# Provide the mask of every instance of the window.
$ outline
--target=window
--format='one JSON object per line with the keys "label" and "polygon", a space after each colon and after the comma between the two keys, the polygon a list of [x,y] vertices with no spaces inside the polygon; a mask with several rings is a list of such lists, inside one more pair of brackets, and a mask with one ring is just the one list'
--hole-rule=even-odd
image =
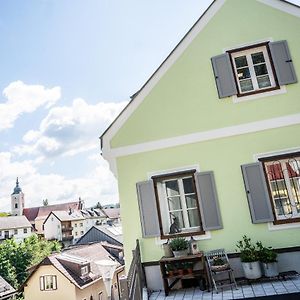
{"label": "window", "polygon": [[203,232],[202,228],[198,203],[193,172],[176,175],[169,175],[162,177],[153,178],[156,191],[156,195],[159,208],[159,218],[161,225],[162,236],[169,236],[173,234],[185,235],[187,234]]}
{"label": "window", "polygon": [[80,223],[80,227],[83,227],[83,223]]}
{"label": "window", "polygon": [[40,277],[40,290],[43,291],[56,290],[57,288],[57,279],[55,275],[45,275]]}
{"label": "window", "polygon": [[14,229],[14,233],[15,235],[18,234],[18,229]]}
{"label": "window", "polygon": [[83,235],[84,233],[84,231],[81,231],[80,234]]}
{"label": "window", "polygon": [[23,231],[25,235],[27,232],[27,228],[24,228]]}
{"label": "window", "polygon": [[77,223],[75,223],[75,227],[77,227]]}
{"label": "window", "polygon": [[75,236],[78,236],[78,232],[76,230],[75,232]]}
{"label": "window", "polygon": [[99,292],[98,296],[98,300],[102,300],[103,298],[103,293],[101,292]]}
{"label": "window", "polygon": [[280,224],[300,221],[300,153],[293,153],[295,154],[285,155],[275,157],[260,159],[263,162],[265,174],[267,180],[271,202],[275,219],[274,223]]}
{"label": "window", "polygon": [[296,83],[298,82],[294,66],[292,57],[289,50],[288,43],[285,39],[280,41],[266,42],[237,49],[233,49],[221,54],[215,56],[211,58],[212,66],[219,98],[226,98],[234,95],[238,97],[271,91],[279,88],[284,85]]}
{"label": "window", "polygon": [[251,94],[259,92],[263,92],[272,89],[279,88],[276,78],[273,71],[271,58],[269,54],[268,45],[264,43],[264,45],[257,47],[253,47],[242,50],[238,50],[230,51],[233,68],[238,91],[237,96],[242,96]]}
{"label": "window", "polygon": [[18,204],[16,202],[15,204],[15,208],[17,209],[18,208]]}
{"label": "window", "polygon": [[81,269],[81,275],[83,276],[88,274],[89,272],[89,267],[87,266],[83,266]]}

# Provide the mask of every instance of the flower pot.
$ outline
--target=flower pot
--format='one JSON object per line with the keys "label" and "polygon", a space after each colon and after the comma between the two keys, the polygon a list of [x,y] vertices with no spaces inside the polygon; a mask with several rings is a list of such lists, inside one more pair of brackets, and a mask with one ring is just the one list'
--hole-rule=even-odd
{"label": "flower pot", "polygon": [[211,266],[211,270],[213,271],[217,271],[216,272],[225,270],[229,268],[229,264],[227,262],[226,264],[220,265]]}
{"label": "flower pot", "polygon": [[186,250],[174,251],[173,252],[173,253],[175,257],[186,256],[188,255],[188,249],[184,249]]}
{"label": "flower pot", "polygon": [[262,263],[263,271],[265,276],[268,277],[275,277],[279,275],[278,269],[278,265],[277,262],[274,262],[270,263]]}
{"label": "flower pot", "polygon": [[260,265],[258,261],[254,261],[256,262],[242,262],[242,266],[244,271],[245,277],[245,278],[250,279],[257,279],[261,277],[262,275]]}
{"label": "flower pot", "polygon": [[178,271],[179,275],[183,275],[184,273],[184,269],[178,269]]}
{"label": "flower pot", "polygon": [[193,274],[193,268],[188,268],[187,270],[187,274]]}

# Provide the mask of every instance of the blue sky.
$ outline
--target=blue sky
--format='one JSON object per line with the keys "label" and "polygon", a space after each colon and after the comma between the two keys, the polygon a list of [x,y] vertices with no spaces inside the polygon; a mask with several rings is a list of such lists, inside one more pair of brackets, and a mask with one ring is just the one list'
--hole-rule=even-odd
{"label": "blue sky", "polygon": [[[98,137],[128,101],[130,96],[140,88],[209,5],[211,0],[154,0],[148,1],[142,0],[4,0],[0,2],[0,35],[2,39],[0,45],[0,91],[0,211],[10,211],[10,196],[18,175],[25,197],[26,207],[41,205],[43,199],[47,198],[50,204],[76,200],[81,196],[88,207],[99,201],[104,204],[118,201],[116,181],[110,172],[107,163],[101,158]],[[294,3],[300,4],[299,0]]]}
{"label": "blue sky", "polygon": [[96,0],[9,0],[0,2],[0,34],[2,41],[0,45],[0,94],[0,211],[10,211],[10,196],[18,175],[25,197],[25,207],[41,205],[43,199],[47,198],[50,204],[65,201],[77,200],[79,196],[83,198],[88,206],[98,202],[109,203],[118,201],[116,181],[110,172],[107,163],[101,158],[98,137],[128,101],[131,95],[137,91],[164,59],[211,2],[211,0],[190,0],[188,4],[180,0],[149,1],[131,0],[126,1]]}

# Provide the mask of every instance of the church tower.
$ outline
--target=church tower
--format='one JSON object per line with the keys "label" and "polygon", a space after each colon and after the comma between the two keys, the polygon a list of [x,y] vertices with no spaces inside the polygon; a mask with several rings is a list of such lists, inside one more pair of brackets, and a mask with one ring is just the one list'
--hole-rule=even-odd
{"label": "church tower", "polygon": [[20,187],[19,186],[19,182],[17,177],[16,181],[16,185],[13,192],[11,196],[11,214],[14,216],[20,216],[23,214],[24,202],[24,195]]}

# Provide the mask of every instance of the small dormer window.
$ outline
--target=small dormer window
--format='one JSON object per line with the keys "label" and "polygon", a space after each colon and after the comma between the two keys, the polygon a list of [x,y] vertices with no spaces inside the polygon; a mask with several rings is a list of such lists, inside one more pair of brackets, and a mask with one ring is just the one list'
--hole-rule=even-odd
{"label": "small dormer window", "polygon": [[81,269],[81,275],[84,276],[88,274],[89,272],[89,266],[83,266]]}

